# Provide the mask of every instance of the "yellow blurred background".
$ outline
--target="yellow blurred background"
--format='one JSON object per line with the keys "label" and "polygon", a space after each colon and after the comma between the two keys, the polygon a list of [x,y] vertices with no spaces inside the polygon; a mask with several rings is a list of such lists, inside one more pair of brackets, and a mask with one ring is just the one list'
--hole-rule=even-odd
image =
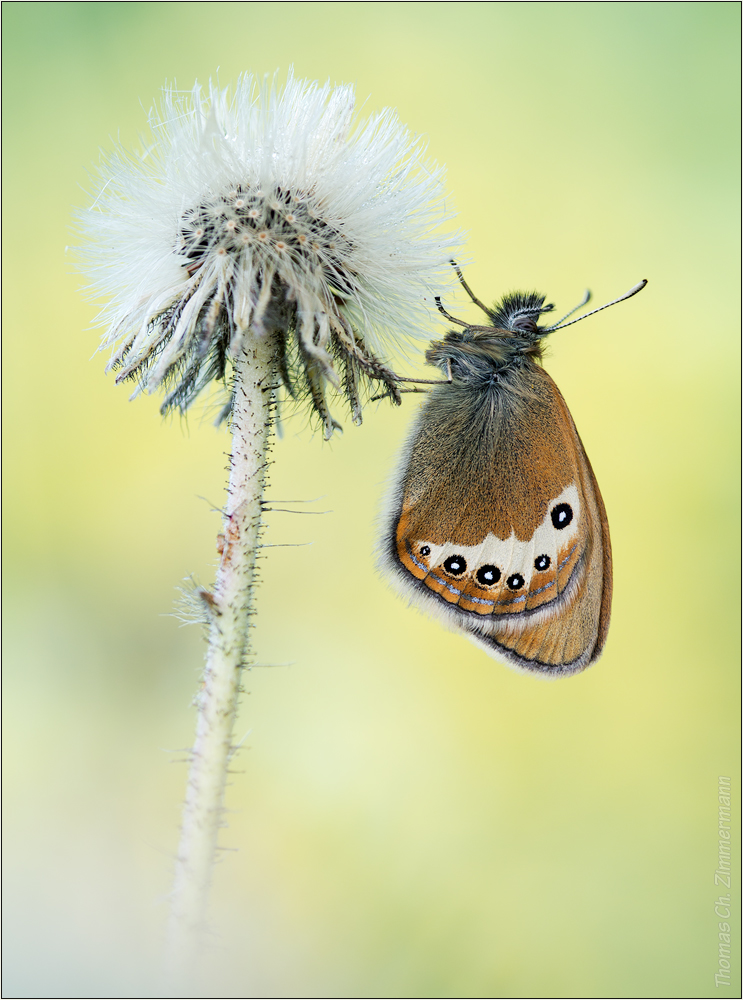
{"label": "yellow blurred background", "polygon": [[369,407],[364,424],[325,444],[300,415],[274,448],[269,496],[326,515],[270,514],[268,542],[313,544],[265,550],[255,643],[260,664],[248,676],[237,729],[245,741],[233,775],[211,914],[209,988],[195,997],[679,997],[740,995],[737,961],[731,988],[714,988],[717,959],[717,776],[737,778],[738,462],[738,3],[34,3],[3,4],[5,201],[5,997],[153,996],[184,782],[183,747],[190,746],[204,646],[199,633],[169,617],[182,578],[212,579],[229,438],[196,408],[186,421],[160,419],[155,397],[132,402],[104,374],[93,317],[68,251],[72,207],[87,204],[88,171],[115,136],[134,146],[162,84],[294,69],[298,77],[354,83],[367,113],[391,105],[448,168],[448,184],[469,239],[468,281],[486,301],[514,288],[539,288],[565,312],[589,285],[598,305],[648,277],[643,295],[552,338],[546,364],[570,406],[603,490],[612,529],[616,571],[613,626],[602,662],[578,677],[550,684],[514,673],[405,605],[374,571],[375,519],[381,494],[417,401]]}

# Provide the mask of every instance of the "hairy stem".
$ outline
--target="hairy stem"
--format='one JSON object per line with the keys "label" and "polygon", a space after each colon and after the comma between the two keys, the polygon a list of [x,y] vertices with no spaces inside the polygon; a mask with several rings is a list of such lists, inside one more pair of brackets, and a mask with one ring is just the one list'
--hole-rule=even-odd
{"label": "hairy stem", "polygon": [[197,965],[201,949],[209,891],[222,818],[227,771],[234,751],[233,734],[241,677],[249,646],[248,630],[252,609],[256,556],[259,545],[267,447],[271,423],[276,353],[274,336],[255,337],[236,361],[234,402],[231,427],[233,436],[228,494],[224,515],[222,552],[213,594],[204,594],[210,610],[211,624],[203,685],[197,700],[198,715],[196,737],[191,759],[173,890],[165,970],[172,986],[188,985]]}

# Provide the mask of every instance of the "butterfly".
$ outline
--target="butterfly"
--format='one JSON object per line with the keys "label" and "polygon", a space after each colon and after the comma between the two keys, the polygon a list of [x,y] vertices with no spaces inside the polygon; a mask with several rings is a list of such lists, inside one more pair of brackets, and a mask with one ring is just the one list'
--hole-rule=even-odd
{"label": "butterfly", "polygon": [[574,422],[558,387],[540,364],[544,337],[636,294],[648,283],[643,281],[619,298],[566,323],[567,319],[589,302],[590,293],[555,325],[540,326],[540,318],[554,309],[537,293],[511,293],[490,309],[476,298],[454,264],[464,289],[488,317],[488,325],[471,325],[448,314],[437,297],[437,308],[458,327],[430,346],[424,357],[447,376],[433,384],[404,448],[385,507],[381,565],[410,600],[466,636],[493,657],[518,670],[548,677],[568,676],[586,668],[600,657],[607,637],[612,601],[612,556],[608,522],[599,487]]}

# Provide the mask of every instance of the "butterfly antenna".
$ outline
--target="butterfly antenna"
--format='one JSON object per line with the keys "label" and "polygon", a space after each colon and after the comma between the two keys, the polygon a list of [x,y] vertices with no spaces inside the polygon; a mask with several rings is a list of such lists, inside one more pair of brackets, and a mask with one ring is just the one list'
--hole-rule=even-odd
{"label": "butterfly antenna", "polygon": [[450,315],[443,307],[439,296],[435,296],[435,300],[437,308],[447,319],[456,324],[465,327],[469,327],[469,324]]}
{"label": "butterfly antenna", "polygon": [[629,298],[641,291],[647,284],[647,278],[643,280],[628,291],[628,292],[612,301],[585,314],[567,323],[561,322],[540,332],[544,333],[550,333],[567,327]]}
{"label": "butterfly antenna", "polygon": [[449,260],[456,273],[461,284],[473,302],[478,306],[491,318],[491,312],[474,294],[465,280],[460,269],[455,260]]}
{"label": "butterfly antenna", "polygon": [[567,319],[577,311],[585,306],[591,300],[591,292],[587,289],[581,302],[578,304],[560,319],[552,328],[553,330],[559,326]]}

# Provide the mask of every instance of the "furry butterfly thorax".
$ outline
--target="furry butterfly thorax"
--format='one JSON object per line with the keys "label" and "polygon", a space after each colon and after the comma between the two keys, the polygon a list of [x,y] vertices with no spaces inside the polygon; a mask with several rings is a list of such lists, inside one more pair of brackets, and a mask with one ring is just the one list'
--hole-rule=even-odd
{"label": "furry butterfly thorax", "polygon": [[[511,293],[490,309],[477,300],[460,275],[464,288],[487,315],[488,325],[470,325],[441,310],[457,326],[427,350],[426,362],[439,368],[446,380],[434,385],[415,420],[388,498],[381,563],[402,591],[422,607],[511,667],[550,678],[579,672],[599,658],[608,633],[612,591],[612,562],[608,523],[598,484],[563,396],[541,364],[543,337],[563,327],[575,309],[554,326],[540,326],[540,317],[554,309],[537,293]],[[621,299],[639,291],[644,281]]]}

